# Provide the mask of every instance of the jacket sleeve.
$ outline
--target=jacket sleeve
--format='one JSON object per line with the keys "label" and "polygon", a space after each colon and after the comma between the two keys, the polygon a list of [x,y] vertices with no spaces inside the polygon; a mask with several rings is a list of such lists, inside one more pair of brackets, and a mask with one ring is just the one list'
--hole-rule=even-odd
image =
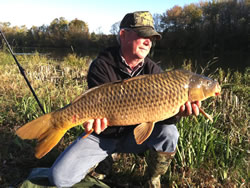
{"label": "jacket sleeve", "polygon": [[88,72],[87,77],[88,88],[90,88],[106,83],[110,82],[109,77],[107,71],[107,70],[104,65],[106,63],[102,61],[103,60],[95,59],[90,65]]}

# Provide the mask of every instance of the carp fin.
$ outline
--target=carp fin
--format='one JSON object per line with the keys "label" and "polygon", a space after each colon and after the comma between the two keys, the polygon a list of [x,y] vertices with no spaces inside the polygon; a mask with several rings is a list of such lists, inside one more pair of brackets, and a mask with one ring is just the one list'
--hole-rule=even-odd
{"label": "carp fin", "polygon": [[36,158],[40,159],[41,158],[49,152],[60,140],[63,136],[67,130],[55,128],[53,122],[53,113],[49,113],[42,116],[30,122],[19,128],[16,132],[17,135],[22,139],[37,139],[38,143],[36,147],[36,155],[35,153]]}
{"label": "carp fin", "polygon": [[47,131],[38,138],[38,142],[36,147],[35,150],[35,157],[39,159],[43,157],[44,156],[55,147],[64,135],[65,134],[67,130],[59,129],[57,129],[53,127],[47,130]]}
{"label": "carp fin", "polygon": [[46,114],[30,122],[19,128],[16,132],[17,135],[22,139],[37,139],[43,134],[51,127],[51,123],[52,113],[48,113],[50,114]]}
{"label": "carp fin", "polygon": [[206,113],[203,109],[199,107],[199,111],[207,118],[212,122],[213,122],[213,120],[212,116]]}
{"label": "carp fin", "polygon": [[75,103],[84,97],[84,95],[85,95],[93,90],[94,90],[100,87],[101,86],[98,86],[91,88],[87,90],[75,98],[72,102],[72,104]]}
{"label": "carp fin", "polygon": [[114,81],[115,82],[105,83],[101,85],[96,86],[87,90],[80,95],[75,98],[72,102],[72,104],[75,103],[81,99],[82,99],[82,97],[88,93],[101,87],[104,87],[108,85],[114,85],[127,82],[131,81],[136,80],[142,79],[147,77],[150,75],[141,75],[127,79]]}
{"label": "carp fin", "polygon": [[134,136],[137,144],[142,144],[151,134],[154,127],[155,122],[144,122],[137,126],[134,130]]}

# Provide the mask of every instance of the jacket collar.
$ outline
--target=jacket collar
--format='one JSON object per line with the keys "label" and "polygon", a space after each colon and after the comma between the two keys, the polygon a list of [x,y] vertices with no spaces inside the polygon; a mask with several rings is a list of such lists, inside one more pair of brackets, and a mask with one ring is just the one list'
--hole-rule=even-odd
{"label": "jacket collar", "polygon": [[[118,68],[124,72],[128,72],[128,65],[125,60],[124,61],[121,55],[120,48],[119,46],[114,46],[116,47],[111,47],[107,48],[98,55],[98,59],[99,58],[103,60],[107,63],[111,65],[116,68]],[[143,62],[138,69],[144,66],[145,63],[146,65],[147,59],[149,57],[146,57]]]}

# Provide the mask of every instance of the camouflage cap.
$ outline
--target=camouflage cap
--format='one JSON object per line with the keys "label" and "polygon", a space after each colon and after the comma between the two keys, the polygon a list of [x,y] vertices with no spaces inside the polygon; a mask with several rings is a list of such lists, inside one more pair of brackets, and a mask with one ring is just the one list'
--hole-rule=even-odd
{"label": "camouflage cap", "polygon": [[130,28],[134,30],[140,37],[150,37],[154,36],[157,38],[155,39],[160,39],[163,37],[155,30],[154,26],[154,22],[151,13],[147,11],[139,11],[135,12],[126,14],[120,24],[120,29],[126,28]]}

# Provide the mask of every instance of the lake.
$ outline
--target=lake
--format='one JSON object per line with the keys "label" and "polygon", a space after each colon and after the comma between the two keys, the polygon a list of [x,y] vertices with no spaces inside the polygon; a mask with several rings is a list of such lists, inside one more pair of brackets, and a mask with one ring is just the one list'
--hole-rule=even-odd
{"label": "lake", "polygon": [[[153,50],[150,55],[150,58],[157,62],[164,69],[171,67],[180,68],[182,64],[186,61],[190,61],[196,68],[200,69],[200,67],[204,67],[209,63],[213,62],[211,66],[209,66],[210,70],[215,70],[220,67],[224,69],[224,70],[228,69],[237,70],[243,72],[245,68],[250,66],[250,53],[248,52],[235,51],[219,53],[220,52],[199,52],[201,53],[179,51],[157,50]],[[16,54],[21,55],[23,54],[30,55],[34,54],[36,52],[43,54],[51,58],[59,60],[64,58],[68,54],[73,52],[71,48],[15,48],[14,51]],[[97,55],[99,50],[93,50],[79,49],[74,51],[78,55],[83,57],[86,56],[90,56],[93,60]]]}

